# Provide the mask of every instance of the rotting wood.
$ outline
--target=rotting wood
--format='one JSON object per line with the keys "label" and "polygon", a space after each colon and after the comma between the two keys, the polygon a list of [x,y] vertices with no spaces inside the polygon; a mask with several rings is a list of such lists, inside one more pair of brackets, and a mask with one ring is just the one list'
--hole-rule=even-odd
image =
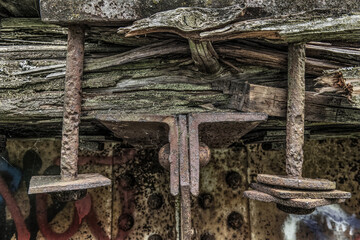
{"label": "rotting wood", "polygon": [[349,68],[345,68],[334,70],[325,71],[323,75],[318,77],[314,80],[315,86],[316,91],[320,94],[329,94],[334,93],[346,96],[350,100],[356,105],[360,103],[360,67],[351,67]]}
{"label": "rotting wood", "polygon": [[[197,14],[197,18],[205,19],[205,23],[209,22],[209,27],[192,20],[199,8],[178,8],[178,9],[166,11],[155,14],[150,17],[136,21],[130,26],[124,28],[120,28],[119,33],[129,37],[151,33],[166,32],[171,32],[192,40],[206,40],[210,41],[235,39],[242,38],[259,38],[285,42],[313,41],[330,40],[338,40],[357,41],[360,28],[359,24],[360,15],[353,14],[335,15],[326,15],[322,12],[306,12],[290,15],[254,18],[244,20],[239,17],[239,11],[232,12],[230,8],[220,9],[226,12],[227,19],[217,19],[217,22],[213,22],[214,18],[218,13],[202,9],[202,14]],[[183,17],[178,21],[173,21],[175,15]],[[233,23],[228,23],[230,18]],[[247,9],[240,11],[245,13]]]}
{"label": "rotting wood", "polygon": [[[271,87],[246,83],[237,83],[233,81],[227,82],[218,81],[212,85],[217,89],[221,89],[232,96],[230,102],[230,108],[246,112],[262,112],[266,113],[270,116],[282,117],[286,117],[287,95],[287,90],[285,89]],[[307,91],[305,94],[305,120],[309,121],[330,122],[340,122],[344,121],[350,123],[357,123],[360,116],[360,109],[354,107],[348,102],[346,98],[331,96],[320,95],[315,92],[311,92]]]}
{"label": "rotting wood", "polygon": [[[283,70],[287,70],[287,52],[283,51],[276,50],[269,48],[263,48],[253,47],[235,44],[219,44],[215,45],[215,49],[221,57],[224,57],[236,59],[238,62],[250,65],[257,65],[269,67]],[[313,75],[318,76],[322,74],[324,70],[335,69],[350,65],[342,63],[337,63],[325,60],[313,58],[306,58],[306,73]]]}
{"label": "rotting wood", "polygon": [[189,43],[191,54],[195,64],[199,69],[202,72],[213,74],[219,71],[221,67],[218,61],[219,56],[217,54],[213,47],[211,42],[208,41],[202,42],[195,41],[189,40]]}
{"label": "rotting wood", "polygon": [[[214,45],[215,50],[219,55],[221,70],[215,74],[203,74],[194,67],[188,44],[175,35],[161,34],[136,38],[126,38],[116,33],[116,27],[91,27],[86,38],[85,54],[89,64],[93,64],[91,72],[85,72],[83,84],[84,94],[81,135],[91,135],[108,134],[92,120],[97,113],[139,113],[178,114],[196,112],[241,110],[242,111],[267,111],[270,116],[284,118],[285,112],[286,82],[286,58],[283,68],[267,66],[251,66],[255,61],[244,64],[220,52],[221,46],[251,49],[242,59],[256,54],[256,49],[262,49],[267,52],[277,51],[286,55],[286,44],[276,44],[258,40],[235,40]],[[0,77],[0,119],[1,131],[12,136],[59,136],[61,125],[66,38],[67,31],[63,28],[55,25],[42,23],[39,19],[1,19],[1,40],[0,45],[7,46],[11,44],[10,48],[0,47],[1,68]],[[327,125],[323,122],[350,123],[356,123],[355,119],[360,117],[356,105],[348,105],[346,98],[338,97],[336,92],[331,96],[320,96],[313,92],[307,92],[309,119]],[[311,55],[320,66],[316,71],[320,74],[323,70],[342,67],[347,63],[352,64],[359,49],[351,48],[353,52],[337,53],[341,61],[333,61],[330,52],[344,47],[337,44],[330,45],[322,42],[322,49]],[[338,124],[336,134],[327,127],[316,133],[316,138],[343,134],[351,135],[347,127],[342,134]],[[238,87],[239,93],[232,88],[232,93],[216,86],[218,81],[223,85],[230,84],[233,88]],[[313,77],[307,76],[307,90],[313,90]],[[170,54],[160,56],[156,54],[159,49]],[[270,129],[277,124],[275,120],[265,127]],[[132,57],[129,63],[126,58],[127,51]],[[323,63],[336,65],[325,69]],[[222,58],[235,67],[222,63]],[[174,39],[169,44],[164,39]],[[173,54],[173,45],[178,54]],[[310,44],[320,46],[320,42]],[[273,100],[279,96],[280,101]],[[248,90],[241,87],[247,86]]]}

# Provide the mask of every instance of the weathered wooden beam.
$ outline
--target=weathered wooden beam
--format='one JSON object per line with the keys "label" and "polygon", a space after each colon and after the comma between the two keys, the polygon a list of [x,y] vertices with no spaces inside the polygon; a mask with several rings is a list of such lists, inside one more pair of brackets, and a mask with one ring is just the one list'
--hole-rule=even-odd
{"label": "weathered wooden beam", "polygon": [[[285,89],[246,83],[220,81],[213,84],[216,89],[221,89],[226,93],[232,95],[230,102],[230,108],[246,112],[262,112],[266,113],[270,116],[285,118],[287,105],[287,90]],[[320,95],[314,92],[309,92],[307,91],[305,95],[305,120],[317,122],[335,122],[352,123],[357,124],[360,118],[360,109],[352,106],[351,105],[346,98],[342,97]]]}
{"label": "weathered wooden beam", "polygon": [[[104,1],[98,0],[67,0],[55,6],[58,11],[76,11],[76,13],[85,13],[88,18],[93,14],[99,18],[114,18],[113,14],[123,13],[126,10],[130,16],[134,15],[140,18],[147,17],[155,13],[181,7],[198,7],[219,8],[231,6],[237,4],[247,4],[247,7],[251,7],[259,9],[257,16],[266,13],[270,15],[285,14],[296,13],[300,11],[310,11],[314,9],[322,9],[336,13],[356,11],[360,9],[357,0],[349,0],[345,2],[338,0],[310,0],[312,1],[300,0],[295,3],[284,0],[253,0],[249,1],[241,0],[211,0],[207,1],[199,0],[194,0],[190,1],[184,0],[164,0],[160,1],[146,0],[108,0]],[[26,0],[20,0],[12,1],[0,0],[0,14],[6,17],[12,16],[25,17],[39,17],[39,13],[35,11],[38,7],[38,1]],[[111,11],[107,14],[108,6],[112,7]],[[61,6],[65,4],[67,6]]]}
{"label": "weathered wooden beam", "polygon": [[[161,12],[146,18],[136,21],[130,26],[119,29],[119,33],[129,37],[134,36],[157,32],[172,32],[189,39],[206,41],[227,40],[241,38],[259,38],[287,42],[326,40],[338,40],[357,41],[360,30],[360,25],[359,23],[360,15],[356,14],[349,14],[351,10],[342,15],[328,11],[327,14],[323,11],[305,11],[310,8],[304,7],[302,12],[283,15],[279,12],[276,14],[266,14],[266,8],[263,13],[257,9],[257,14],[252,14],[251,4],[245,4],[245,6],[239,5],[240,9],[234,12],[231,8],[225,8],[216,10],[203,8],[182,8]],[[356,4],[358,9],[360,4]],[[226,18],[220,16],[222,15],[226,16]],[[198,22],[196,19],[202,19]]]}
{"label": "weathered wooden beam", "polygon": [[[269,48],[263,48],[254,47],[233,43],[234,44],[226,43],[215,45],[215,50],[221,57],[232,58],[241,63],[252,65],[257,65],[269,67],[279,69],[286,71],[287,69],[287,52]],[[306,59],[306,73],[317,76],[321,76],[324,70],[341,68],[347,65],[343,63],[338,63],[330,61],[317,58],[312,58],[310,57]]]}

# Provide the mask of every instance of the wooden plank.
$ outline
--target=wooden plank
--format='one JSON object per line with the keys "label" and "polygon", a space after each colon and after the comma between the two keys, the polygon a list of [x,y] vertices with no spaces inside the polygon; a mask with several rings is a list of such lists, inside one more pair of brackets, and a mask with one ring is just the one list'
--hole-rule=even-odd
{"label": "wooden plank", "polygon": [[[277,88],[252,84],[248,84],[248,89],[245,94],[244,94],[238,90],[245,87],[245,84],[240,84],[232,95],[231,107],[246,112],[262,112],[266,113],[270,116],[282,117],[286,117],[286,110],[287,102],[286,104],[287,94],[286,89]],[[328,122],[340,122],[357,123],[360,118],[360,109],[352,106],[351,105],[346,98],[341,97],[320,95],[314,92],[307,92],[305,94],[305,120],[309,121]],[[243,105],[238,103],[243,102]],[[235,88],[237,87],[233,86],[231,87]]]}

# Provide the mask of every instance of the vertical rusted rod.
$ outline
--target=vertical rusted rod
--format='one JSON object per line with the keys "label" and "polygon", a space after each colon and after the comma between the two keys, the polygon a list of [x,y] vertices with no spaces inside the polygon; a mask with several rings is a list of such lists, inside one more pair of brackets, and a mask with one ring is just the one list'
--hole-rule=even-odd
{"label": "vertical rusted rod", "polygon": [[288,90],[287,113],[286,138],[286,172],[288,176],[297,177],[301,177],[302,173],[303,157],[304,133],[305,96],[305,43],[293,43],[288,46]]}
{"label": "vertical rusted rod", "polygon": [[81,82],[83,73],[84,51],[84,44],[85,32],[83,27],[75,25],[73,26],[69,26],[68,33],[68,38],[65,83],[64,108],[62,136],[61,159],[61,176],[62,180],[74,180],[77,176],[77,171],[79,136],[79,131],[81,108]]}

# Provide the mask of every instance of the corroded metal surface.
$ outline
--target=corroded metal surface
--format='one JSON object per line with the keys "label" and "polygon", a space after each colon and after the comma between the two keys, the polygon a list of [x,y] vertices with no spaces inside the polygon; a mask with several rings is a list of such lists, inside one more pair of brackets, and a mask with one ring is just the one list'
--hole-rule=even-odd
{"label": "corroded metal surface", "polygon": [[308,209],[312,209],[318,207],[332,204],[341,203],[345,201],[345,199],[283,199],[277,198],[268,194],[254,190],[249,190],[244,192],[244,196],[250,199],[271,203],[272,202],[291,207]]}
{"label": "corroded metal surface", "polygon": [[[199,193],[199,182],[200,172],[199,149],[199,124],[212,123],[237,122],[247,122],[247,129],[242,133],[244,134],[256,127],[260,122],[267,120],[267,115],[260,113],[200,113],[198,114],[194,113],[188,115],[189,133],[190,155],[190,169],[191,193],[196,197]],[[255,121],[255,125],[250,123]],[[220,138],[216,140],[221,141]],[[239,138],[242,136],[238,136]]]}
{"label": "corroded metal surface", "polygon": [[191,240],[192,238],[191,210],[191,205],[190,182],[190,174],[189,151],[189,144],[187,122],[187,116],[185,115],[178,116],[179,132],[179,153],[180,175],[180,180],[181,202],[181,240]]}
{"label": "corroded metal surface", "polygon": [[68,34],[67,56],[66,63],[65,90],[64,103],[63,124],[62,137],[61,160],[61,175],[63,180],[74,180],[77,175],[78,148],[79,144],[79,130],[81,110],[81,82],[83,73],[84,51],[84,44],[85,32],[83,27],[79,26],[70,26]]}
{"label": "corroded metal surface", "polygon": [[288,92],[287,115],[286,140],[286,172],[288,176],[301,177],[302,172],[303,158],[304,133],[305,95],[305,43],[296,43],[294,44],[289,44],[288,59]]}
{"label": "corroded metal surface", "polygon": [[[161,147],[159,151],[159,161],[162,166],[163,167],[168,170],[169,170],[170,166],[169,162],[170,144],[168,143]],[[201,142],[200,143],[199,156],[200,166],[203,167],[207,165],[210,160],[211,155],[211,151],[209,147],[205,144]]]}
{"label": "corroded metal surface", "polygon": [[28,194],[33,194],[53,192],[68,191],[82,189],[86,189],[93,188],[110,185],[111,184],[111,180],[97,173],[91,174],[79,174],[76,179],[72,180],[64,181],[62,180],[61,176],[56,175],[50,176],[33,176],[31,179]]}
{"label": "corroded metal surface", "polygon": [[284,199],[299,198],[308,198],[312,199],[327,198],[342,198],[346,199],[351,197],[351,193],[343,191],[338,190],[326,191],[315,191],[297,190],[285,188],[281,188],[273,186],[256,183],[253,183],[249,186],[255,190],[256,190],[272,195],[272,196]]}
{"label": "corroded metal surface", "polygon": [[[168,160],[170,167],[170,184],[171,192],[175,197],[179,192],[179,168],[178,155],[179,151],[178,140],[178,123],[175,116],[149,115],[98,115],[97,119],[102,123],[117,136],[125,139],[129,138],[133,141],[147,142],[168,143],[170,144],[170,148]],[[167,136],[166,140],[158,136]]]}
{"label": "corroded metal surface", "polygon": [[[211,149],[212,153],[211,160],[207,166],[200,169],[200,193],[198,197],[192,197],[192,218],[193,228],[195,232],[193,238],[197,240],[249,240],[252,229],[250,229],[250,220],[248,214],[248,199],[242,197],[243,191],[247,190],[247,172],[248,166],[245,148],[228,148],[226,149]],[[227,176],[235,175],[236,172],[240,179],[235,178],[234,185],[229,186],[227,182]]]}
{"label": "corroded metal surface", "polygon": [[275,186],[279,186],[284,187],[296,189],[320,190],[333,190],[337,187],[335,182],[324,179],[318,179],[300,178],[285,176],[270,175],[264,174],[259,174],[257,177],[257,181],[261,183]]}

